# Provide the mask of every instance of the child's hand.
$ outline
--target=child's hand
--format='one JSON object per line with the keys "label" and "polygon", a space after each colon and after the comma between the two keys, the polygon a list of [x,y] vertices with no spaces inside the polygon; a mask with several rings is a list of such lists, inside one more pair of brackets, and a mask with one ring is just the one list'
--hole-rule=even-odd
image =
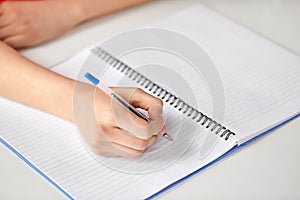
{"label": "child's hand", "polygon": [[52,0],[50,1],[7,1],[0,3],[0,40],[9,45],[15,48],[19,48],[28,47],[42,43],[59,36],[67,31],[77,24],[79,23],[78,9],[74,6],[77,6],[71,1],[60,1]]}
{"label": "child's hand", "polygon": [[[164,134],[166,130],[164,126],[164,122],[162,116],[162,101],[139,89],[133,88],[114,88],[113,90],[129,102],[133,107],[141,108],[148,111],[149,117],[152,119],[150,123],[145,121],[123,107],[118,103],[110,98],[108,95],[97,89],[95,94],[94,107],[98,125],[97,131],[92,131],[93,129],[86,128],[81,128],[81,132],[88,143],[96,154],[106,156],[120,156],[130,158],[137,158],[144,152],[146,148],[153,144],[156,140],[158,136]],[[81,120],[86,123],[87,119]]]}
{"label": "child's hand", "polygon": [[133,88],[114,88],[115,92],[121,96],[135,107],[143,109],[147,111],[151,120],[147,122],[132,113],[113,100],[103,92],[91,85],[67,78],[38,65],[28,60],[0,41],[0,96],[7,98],[51,114],[77,124],[83,136],[87,142],[97,154],[108,156],[122,156],[131,158],[135,158],[141,155],[144,150],[150,145],[154,143],[158,135],[162,135],[165,131],[164,122],[162,118],[162,101],[150,95],[139,89]]}

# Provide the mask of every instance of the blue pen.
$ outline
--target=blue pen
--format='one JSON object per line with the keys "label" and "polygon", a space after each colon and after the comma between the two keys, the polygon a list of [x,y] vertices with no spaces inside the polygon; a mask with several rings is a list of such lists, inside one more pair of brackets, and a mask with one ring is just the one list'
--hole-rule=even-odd
{"label": "blue pen", "polygon": [[[101,82],[98,79],[88,72],[85,75],[86,78],[94,85],[99,87],[99,88],[110,96],[124,107],[129,110],[136,115],[141,118],[148,122],[150,121],[149,117],[140,112],[134,107],[121,97],[115,93],[108,87],[102,84],[98,84]],[[173,141],[173,140],[166,132],[165,134],[164,132],[163,137],[171,141]]]}

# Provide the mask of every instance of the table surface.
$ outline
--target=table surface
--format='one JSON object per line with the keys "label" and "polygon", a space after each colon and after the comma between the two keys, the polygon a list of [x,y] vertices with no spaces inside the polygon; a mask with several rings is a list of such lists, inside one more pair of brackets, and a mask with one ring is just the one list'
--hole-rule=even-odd
{"label": "table surface", "polygon": [[[199,3],[203,3],[216,10],[250,28],[290,50],[300,55],[300,1],[286,0],[268,0],[264,1],[258,0],[246,1],[224,0],[163,0],[153,2],[115,14],[88,22],[76,28],[58,39],[40,46],[20,51],[23,55],[47,67],[51,66],[63,60],[91,44],[97,43],[121,32],[147,24],[168,16],[185,8]],[[300,119],[297,119],[266,136],[262,139],[246,148],[240,150],[204,172],[197,175],[162,195],[160,199],[181,199],[185,198],[200,199],[237,199],[241,196],[245,199],[300,199],[300,147],[298,143],[300,139]],[[65,196],[3,146],[0,144],[0,199],[66,199]]]}

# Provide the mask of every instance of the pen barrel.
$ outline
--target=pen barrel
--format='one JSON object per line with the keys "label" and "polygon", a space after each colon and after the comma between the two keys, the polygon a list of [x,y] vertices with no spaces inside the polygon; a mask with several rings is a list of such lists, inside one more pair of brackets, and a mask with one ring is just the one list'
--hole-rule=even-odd
{"label": "pen barrel", "polygon": [[111,97],[125,108],[132,112],[132,113],[148,122],[151,120],[147,117],[147,116],[140,112],[134,107],[131,105],[126,101],[120,97],[116,94],[114,93],[110,93]]}

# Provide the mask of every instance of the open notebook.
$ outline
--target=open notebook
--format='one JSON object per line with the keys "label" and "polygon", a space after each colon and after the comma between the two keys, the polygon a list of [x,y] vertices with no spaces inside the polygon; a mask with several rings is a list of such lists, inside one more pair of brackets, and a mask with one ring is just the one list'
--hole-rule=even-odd
{"label": "open notebook", "polygon": [[[47,114],[2,98],[0,100],[0,141],[62,192],[69,198],[84,199],[142,199],[154,197],[178,183],[206,168],[243,145],[300,115],[300,57],[288,51],[201,5],[184,11],[157,23],[155,26],[175,30],[191,38],[205,48],[208,54],[214,61],[223,83],[225,94],[225,115],[221,125],[227,128],[216,134],[205,127],[198,123],[189,116],[166,102],[165,109],[168,131],[174,139],[174,144],[161,140],[141,158],[134,161],[118,158],[100,158],[93,156],[89,150],[84,144],[75,125]],[[96,64],[95,69],[100,69],[98,62],[103,62],[101,49],[96,45],[81,52],[52,69],[66,76],[76,78],[81,67],[91,52]],[[191,99],[190,105],[211,117],[213,108],[210,97],[209,92],[205,90],[205,83],[200,80],[198,84],[189,86],[200,96],[193,99],[188,97],[190,93],[183,87],[179,87],[176,92],[181,99]],[[169,66],[178,62],[167,56],[155,55],[154,51],[149,50],[143,57],[138,52],[120,59],[133,68],[143,63],[148,55],[164,61]],[[213,134],[217,135],[214,147],[203,156],[199,153],[205,142],[208,134]],[[158,73],[141,67],[140,73],[156,82],[161,81]],[[115,68],[109,68],[114,75],[104,81],[113,84],[125,75]],[[167,151],[154,159],[151,158],[151,153],[165,145]],[[124,81],[124,85],[140,85],[129,78]],[[167,89],[172,90],[177,86],[171,77],[170,86],[166,85]],[[170,159],[170,164],[164,167],[160,164]],[[196,129],[198,134],[192,134]],[[160,169],[152,171],[148,169]]]}

